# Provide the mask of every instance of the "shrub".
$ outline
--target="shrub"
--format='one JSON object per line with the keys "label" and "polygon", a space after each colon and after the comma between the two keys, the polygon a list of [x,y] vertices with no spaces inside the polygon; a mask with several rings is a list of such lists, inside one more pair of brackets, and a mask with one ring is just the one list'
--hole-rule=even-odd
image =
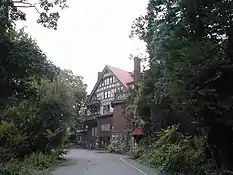
{"label": "shrub", "polygon": [[40,169],[48,168],[49,167],[53,165],[53,164],[58,162],[59,161],[58,157],[59,158],[57,154],[51,154],[53,153],[48,154],[38,153],[34,153],[31,155],[27,158],[26,158],[24,162],[28,164],[32,164],[33,167],[38,167]]}
{"label": "shrub", "polygon": [[132,159],[136,159],[140,158],[143,154],[144,152],[144,148],[140,147],[138,148],[134,148],[129,151],[128,154]]}
{"label": "shrub", "polygon": [[5,109],[3,114],[0,119],[0,161],[7,161],[13,158],[21,158],[34,152],[39,152],[48,153],[53,149],[63,153],[62,150],[68,142],[68,131],[67,129],[69,126],[75,111],[68,101],[63,100],[68,98],[69,96],[67,92],[63,92],[64,90],[54,82],[54,83],[44,80],[40,86],[40,91],[46,91],[47,93],[40,97],[38,101],[28,100],[24,100],[19,103],[9,107]]}
{"label": "shrub", "polygon": [[108,152],[113,153],[114,151],[114,149],[112,143],[110,143],[107,148],[108,150]]}
{"label": "shrub", "polygon": [[126,134],[119,134],[117,135],[113,138],[111,140],[111,145],[114,151],[114,153],[127,153],[129,150],[129,136]]}
{"label": "shrub", "polygon": [[215,164],[209,160],[205,160],[205,149],[206,137],[197,137],[185,136],[177,131],[179,126],[171,126],[156,135],[157,139],[149,146],[149,149],[145,150],[138,160],[142,163],[155,167],[160,170],[180,174],[202,174],[200,175],[209,174],[216,174],[217,172]]}
{"label": "shrub", "polygon": [[29,156],[24,158],[24,160],[14,159],[11,160],[6,163],[2,164],[0,164],[0,175],[40,175],[45,174],[45,170],[49,167],[59,164],[61,161],[57,154],[52,153],[48,154],[38,153],[33,153],[33,154]]}

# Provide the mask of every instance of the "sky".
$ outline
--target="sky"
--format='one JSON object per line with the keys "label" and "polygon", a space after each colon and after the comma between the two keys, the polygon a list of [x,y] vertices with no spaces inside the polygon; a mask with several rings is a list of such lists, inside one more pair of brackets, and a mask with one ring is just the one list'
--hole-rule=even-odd
{"label": "sky", "polygon": [[88,86],[87,90],[89,94],[97,81],[97,72],[101,72],[106,65],[110,65],[129,71],[133,71],[133,60],[129,60],[129,55],[132,54],[143,53],[145,50],[145,44],[141,41],[135,39],[133,40],[129,38],[130,30],[132,23],[138,16],[145,14],[147,4],[148,0],[68,0],[69,7],[61,12],[57,30],[47,29],[36,23],[38,15],[34,9],[26,9],[27,21],[18,23],[17,27],[26,26],[26,31],[36,39],[39,46],[45,53],[52,62],[56,65],[63,69],[70,69],[77,75],[84,77],[84,83]]}

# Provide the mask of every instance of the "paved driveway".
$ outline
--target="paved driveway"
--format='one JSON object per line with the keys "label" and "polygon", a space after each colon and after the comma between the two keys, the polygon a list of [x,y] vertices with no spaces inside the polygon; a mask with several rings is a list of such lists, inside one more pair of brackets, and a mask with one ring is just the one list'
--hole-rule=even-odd
{"label": "paved driveway", "polygon": [[137,163],[136,162],[129,159],[125,156],[118,155],[95,151],[90,150],[78,149],[72,149],[67,158],[71,165],[67,166],[63,166],[57,169],[53,172],[53,175],[161,175],[154,170],[155,169],[148,168]]}

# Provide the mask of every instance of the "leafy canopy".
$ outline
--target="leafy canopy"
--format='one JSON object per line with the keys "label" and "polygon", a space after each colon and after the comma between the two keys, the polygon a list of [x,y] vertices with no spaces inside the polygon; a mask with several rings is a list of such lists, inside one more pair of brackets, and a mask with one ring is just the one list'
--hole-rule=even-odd
{"label": "leafy canopy", "polygon": [[12,28],[15,21],[20,20],[26,20],[26,13],[25,13],[28,8],[34,8],[36,13],[38,14],[38,17],[37,22],[45,27],[50,28],[57,29],[57,24],[58,20],[60,17],[58,10],[58,8],[63,9],[67,7],[68,7],[66,1],[67,0],[49,0],[51,1],[45,0],[2,0],[0,3],[0,31],[10,28]]}
{"label": "leafy canopy", "polygon": [[233,75],[232,71],[233,65],[233,13],[232,9],[233,5],[233,1],[217,0],[174,0],[150,0],[147,7],[147,14],[136,19],[132,26],[132,37],[135,36],[146,42],[147,45],[148,59],[150,70],[144,73],[144,77],[136,101],[136,110],[138,115],[145,121],[152,126],[146,128],[152,132],[150,128],[160,121],[161,125],[175,111],[179,111],[184,112],[192,117],[191,119],[198,123],[198,127],[206,131],[208,135],[208,146],[212,153],[213,159],[217,162],[219,167],[224,165],[224,168],[228,168],[232,169],[232,133],[233,95],[232,91],[233,85],[232,81]]}

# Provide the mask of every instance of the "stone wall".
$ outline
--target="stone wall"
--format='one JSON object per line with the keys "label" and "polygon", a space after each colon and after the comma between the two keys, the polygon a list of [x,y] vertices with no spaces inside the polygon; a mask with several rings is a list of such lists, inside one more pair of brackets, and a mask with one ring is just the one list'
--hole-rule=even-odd
{"label": "stone wall", "polygon": [[132,136],[128,133],[115,133],[112,135],[111,142],[111,146],[114,151],[114,152],[119,153],[124,153],[128,152],[132,147],[133,149],[134,144],[134,140]]}

